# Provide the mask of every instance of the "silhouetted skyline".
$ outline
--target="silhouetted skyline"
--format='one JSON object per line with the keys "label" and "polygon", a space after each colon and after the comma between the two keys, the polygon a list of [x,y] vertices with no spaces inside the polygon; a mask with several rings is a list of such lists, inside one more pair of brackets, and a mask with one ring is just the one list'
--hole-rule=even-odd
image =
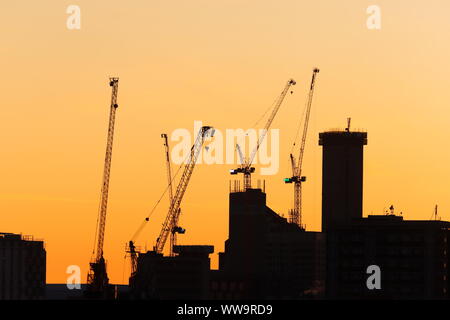
{"label": "silhouetted skyline", "polygon": [[[261,124],[254,125],[279,92],[281,84],[291,77],[297,81],[294,92],[285,103],[271,127],[280,130],[280,169],[277,175],[254,178],[266,180],[267,206],[286,217],[292,206],[291,186],[284,185],[282,179],[291,175],[289,155],[303,109],[312,67],[321,67],[320,79],[315,93],[303,169],[308,179],[303,191],[303,221],[308,231],[321,231],[321,149],[317,144],[318,133],[336,126],[345,127],[346,117],[352,117],[352,127],[366,129],[372,138],[365,150],[364,195],[363,216],[382,213],[392,204],[409,220],[428,219],[437,203],[443,220],[450,220],[450,199],[448,190],[450,153],[448,148],[450,92],[447,88],[450,50],[448,39],[450,2],[380,1],[382,25],[380,30],[367,29],[367,4],[357,0],[337,1],[239,1],[160,2],[146,1],[135,3],[80,0],[81,29],[67,29],[67,5],[36,1],[19,6],[12,2],[2,2],[2,26],[5,31],[2,38],[2,109],[0,118],[1,158],[0,207],[3,231],[35,235],[46,240],[47,248],[47,282],[65,283],[67,266],[80,265],[84,283],[92,252],[102,176],[110,90],[104,81],[110,76],[121,77],[120,108],[118,113],[104,250],[109,265],[108,274],[112,283],[126,283],[130,264],[123,262],[125,246],[166,187],[165,159],[160,134],[186,128],[194,136],[193,124],[196,119],[223,131],[228,128],[262,128]],[[187,232],[179,240],[180,244],[209,243],[216,248],[210,259],[212,267],[218,269],[218,252],[223,252],[228,232],[227,197],[230,165],[201,165],[197,167],[183,206],[182,223]],[[152,248],[168,209],[166,197],[136,243],[142,247]]]}

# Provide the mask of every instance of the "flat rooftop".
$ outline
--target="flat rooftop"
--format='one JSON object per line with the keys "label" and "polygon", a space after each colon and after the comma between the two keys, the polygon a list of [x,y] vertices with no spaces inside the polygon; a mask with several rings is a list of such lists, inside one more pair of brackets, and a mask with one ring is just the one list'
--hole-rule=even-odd
{"label": "flat rooftop", "polygon": [[175,253],[180,253],[199,254],[209,254],[214,252],[214,246],[208,245],[176,245],[173,249]]}
{"label": "flat rooftop", "polygon": [[26,241],[34,241],[43,242],[43,239],[35,239],[33,236],[29,235],[16,234],[12,233],[0,232],[0,240],[4,239],[5,240],[10,240],[21,241],[19,240]]}
{"label": "flat rooftop", "polygon": [[343,144],[347,145],[350,144],[367,145],[367,132],[363,131],[351,131],[336,129],[319,133],[319,145],[339,145]]}

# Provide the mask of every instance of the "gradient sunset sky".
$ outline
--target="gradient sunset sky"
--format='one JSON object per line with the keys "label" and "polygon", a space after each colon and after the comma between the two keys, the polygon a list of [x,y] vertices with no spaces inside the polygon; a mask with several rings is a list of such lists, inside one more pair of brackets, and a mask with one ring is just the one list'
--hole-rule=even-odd
{"label": "gradient sunset sky", "polygon": [[[117,114],[104,251],[111,283],[128,283],[129,261],[124,260],[125,246],[165,189],[166,173],[161,135],[184,127],[192,132],[195,119],[222,130],[229,128],[250,128],[271,104],[291,76],[298,83],[280,110],[271,128],[280,128],[280,169],[278,175],[261,177],[265,179],[268,205],[285,217],[292,204],[292,185],[284,185],[283,178],[291,175],[289,154],[305,101],[313,67],[320,68],[312,111],[303,170],[308,179],[303,186],[303,220],[308,230],[321,230],[321,149],[318,145],[318,132],[345,126],[347,117],[352,117],[352,127],[368,130],[368,144],[365,148],[364,177],[364,215],[380,214],[392,204],[407,219],[430,219],[435,204],[439,204],[439,214],[443,220],[450,220],[450,147],[450,91],[448,87],[450,71],[450,2],[446,0],[415,1],[399,0],[320,0],[312,1],[290,0],[209,0],[181,1],[144,0],[122,1],[115,0],[19,1],[0,2],[1,49],[0,168],[0,231],[28,234],[45,239],[47,252],[47,282],[65,283],[67,265],[80,265],[85,283],[92,251],[99,201],[110,100],[109,76],[120,76]],[[217,268],[217,252],[221,251],[228,234],[228,186],[230,165],[202,165],[196,167],[182,205],[181,224],[188,232],[179,238],[181,244],[213,244],[212,267]],[[137,245],[153,247],[169,204],[165,198],[137,241]],[[382,13],[382,30],[368,30],[366,8],[378,4]],[[81,7],[81,30],[68,30],[66,9],[70,4]]]}

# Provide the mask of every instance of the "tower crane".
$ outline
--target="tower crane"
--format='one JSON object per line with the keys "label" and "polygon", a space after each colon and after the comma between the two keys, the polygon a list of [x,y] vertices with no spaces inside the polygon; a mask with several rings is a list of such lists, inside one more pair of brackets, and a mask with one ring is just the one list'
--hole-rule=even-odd
{"label": "tower crane", "polygon": [[265,137],[267,132],[271,125],[286,95],[291,87],[296,84],[296,80],[290,79],[286,84],[283,90],[277,99],[275,105],[269,118],[261,134],[258,139],[257,144],[248,158],[244,158],[244,157],[240,148],[237,144],[236,148],[240,157],[241,164],[239,168],[230,170],[230,174],[234,175],[239,173],[243,173],[244,177],[244,190],[251,189],[251,174],[256,170],[252,165],[255,156],[261,144]]}
{"label": "tower crane", "polygon": [[169,234],[173,232],[173,228],[177,228],[177,225],[173,225],[176,223],[179,216],[181,202],[186,190],[200,152],[206,137],[214,135],[214,129],[209,126],[203,126],[200,130],[195,142],[191,148],[189,156],[184,166],[183,172],[173,198],[168,212],[153,250],[158,253],[162,253]]}
{"label": "tower crane", "polygon": [[301,193],[301,183],[306,181],[306,177],[302,175],[302,166],[306,140],[310,113],[313,97],[315,86],[315,82],[317,73],[319,73],[319,69],[315,68],[312,75],[311,83],[307,100],[306,109],[305,119],[302,138],[301,142],[299,155],[297,161],[296,161],[294,156],[290,153],[290,157],[292,169],[292,177],[284,179],[285,183],[294,183],[294,208],[290,210],[289,214],[289,218],[290,222],[296,224],[302,228],[301,213],[302,206]]}
{"label": "tower crane", "polygon": [[[209,126],[203,126],[200,130],[195,142],[191,148],[189,156],[184,164],[183,173],[174,195],[169,197],[173,200],[171,200],[169,210],[164,222],[158,238],[154,247],[154,251],[158,253],[162,253],[169,234],[178,233],[184,233],[184,229],[177,226],[180,211],[180,205],[192,174],[200,152],[206,137],[214,135],[214,129]],[[149,215],[138,229],[127,245],[127,253],[130,254],[131,261],[132,275],[137,271],[137,254],[138,253],[134,244],[135,240],[143,229],[146,224],[149,220]],[[170,177],[168,189],[170,190],[174,179]],[[168,153],[168,146],[166,149],[166,156]],[[173,246],[170,251],[173,255]],[[167,137],[161,136],[165,139]],[[155,206],[152,211],[157,207]],[[173,245],[176,242],[172,242]]]}
{"label": "tower crane", "polygon": [[[170,151],[169,147],[167,134],[164,133],[160,135],[164,140],[165,153],[167,173],[168,184],[169,198],[169,204],[172,205],[173,199],[172,177],[172,173],[170,161]],[[172,222],[171,223],[170,247],[170,256],[174,256],[174,252],[173,249],[177,242],[177,233],[184,234],[186,230],[178,226],[178,222],[181,212],[181,208],[178,208],[177,212],[174,213]]]}
{"label": "tower crane", "polygon": [[[168,185],[169,199],[169,205],[171,205],[173,200],[172,175],[170,160],[170,153],[167,134],[163,133],[161,137],[164,141],[165,152],[165,156],[167,172]],[[126,249],[127,254],[129,254],[131,263],[131,275],[135,274],[137,267],[137,260],[139,249],[135,246],[134,241],[137,236],[140,232],[144,226],[141,226],[138,231],[135,235],[132,240],[130,240]],[[173,247],[176,243],[176,235],[173,231],[173,226],[170,241],[170,256],[173,256]],[[177,225],[173,220],[171,225]],[[148,222],[150,219],[146,218],[145,222]],[[174,215],[174,221],[177,215]]]}
{"label": "tower crane", "polygon": [[90,270],[87,279],[87,294],[93,296],[101,298],[108,298],[109,280],[107,275],[106,264],[103,255],[104,236],[105,230],[108,198],[110,174],[112,154],[115,120],[116,111],[118,107],[117,100],[119,78],[111,77],[109,84],[112,88],[108,133],[103,176],[103,181],[101,191],[101,198],[97,223],[96,236],[96,244],[94,248],[93,255],[90,265]]}

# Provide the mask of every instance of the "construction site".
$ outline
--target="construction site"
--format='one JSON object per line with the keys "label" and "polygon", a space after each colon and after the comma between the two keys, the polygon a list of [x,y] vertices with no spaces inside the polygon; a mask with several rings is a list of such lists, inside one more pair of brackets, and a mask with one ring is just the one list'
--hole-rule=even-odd
{"label": "construction site", "polygon": [[[149,215],[145,217],[133,236],[128,240],[125,252],[131,270],[127,291],[119,294],[114,285],[110,284],[104,250],[105,237],[115,121],[118,108],[119,78],[110,78],[111,96],[110,111],[100,203],[95,236],[95,245],[83,298],[98,300],[122,299],[137,300],[145,299],[156,300],[179,299],[200,300],[284,299],[399,298],[449,298],[450,261],[447,254],[450,223],[441,221],[407,221],[395,214],[393,206],[387,214],[363,216],[363,150],[367,142],[367,131],[352,130],[350,117],[345,129],[320,132],[318,143],[323,148],[322,165],[322,232],[307,231],[302,221],[302,187],[306,179],[302,167],[308,133],[308,127],[319,68],[314,68],[309,86],[297,153],[289,155],[293,175],[279,182],[293,186],[292,207],[287,218],[268,207],[264,180],[251,181],[255,171],[253,161],[288,93],[292,93],[296,80],[289,79],[276,99],[254,148],[247,157],[238,143],[235,149],[241,164],[230,172],[231,176],[242,175],[242,180],[229,181],[228,237],[225,241],[224,251],[219,253],[219,266],[217,270],[211,270],[210,255],[216,252],[213,245],[179,245],[177,239],[185,233],[180,217],[184,197],[201,151],[207,139],[214,137],[215,130],[211,125],[201,127],[187,157],[179,169],[172,168],[168,135],[161,133],[167,178],[163,195],[167,194],[169,199],[168,210],[152,250],[143,250],[138,244],[139,236],[151,220]],[[371,291],[365,286],[366,268],[375,264],[384,269],[383,290]]]}
{"label": "construction site", "polygon": [[[249,156],[245,156],[239,144],[235,144],[241,166],[230,171],[231,175],[243,174],[243,181],[230,181],[229,225],[229,237],[225,244],[225,251],[219,254],[219,270],[210,270],[210,255],[215,251],[213,246],[177,245],[177,238],[186,232],[180,223],[181,205],[199,155],[207,138],[214,136],[214,128],[206,125],[201,128],[186,160],[174,175],[171,163],[168,134],[161,133],[165,155],[167,175],[167,191],[169,199],[169,209],[152,251],[141,251],[135,242],[150,220],[147,216],[127,244],[126,252],[131,268],[127,299],[202,299],[297,298],[310,295],[320,288],[324,273],[323,240],[319,232],[306,232],[301,220],[301,184],[307,179],[302,174],[302,161],[306,143],[309,119],[316,79],[319,69],[313,71],[306,105],[303,132],[298,156],[290,155],[293,176],[284,179],[284,183],[293,184],[293,205],[288,218],[281,217],[266,205],[265,182],[258,180],[257,187],[252,186],[253,161],[285,98],[296,84],[295,80],[289,79],[274,104],[254,148]],[[113,286],[109,282],[106,261],[103,252],[105,237],[109,184],[111,169],[115,120],[118,107],[118,78],[109,78],[112,90],[101,196],[96,231],[95,247],[90,265],[84,297],[88,299],[118,299]],[[168,243],[167,254],[163,251]],[[180,177],[175,179],[179,170]]]}
{"label": "construction site", "polygon": [[[0,300],[61,300],[90,305],[112,304],[112,308],[95,308],[101,313],[122,304],[128,312],[140,305],[149,313],[198,319],[229,315],[231,320],[258,307],[274,306],[273,318],[304,317],[307,305],[312,305],[315,313],[342,306],[346,315],[356,310],[340,302],[320,309],[315,301],[337,300],[450,300],[450,104],[450,91],[447,87],[450,70],[449,18],[450,1],[295,1],[79,1],[2,1],[2,105],[0,119]],[[189,314],[189,308],[211,307],[208,313]],[[219,306],[231,307],[233,312],[220,314]],[[291,315],[282,317],[279,312],[290,309]]]}

